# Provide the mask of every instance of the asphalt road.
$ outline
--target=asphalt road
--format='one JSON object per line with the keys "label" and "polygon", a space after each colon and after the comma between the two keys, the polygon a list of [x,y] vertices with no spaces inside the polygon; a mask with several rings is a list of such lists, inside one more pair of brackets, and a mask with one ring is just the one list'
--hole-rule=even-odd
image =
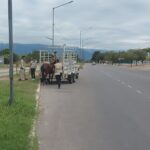
{"label": "asphalt road", "polygon": [[80,73],[80,79],[74,84],[63,84],[61,89],[57,89],[57,85],[45,86],[41,86],[40,101],[40,105],[41,111],[37,128],[37,132],[39,140],[40,150],[150,150],[150,71],[131,71],[117,67],[113,67],[104,65],[99,65],[93,66],[88,63]]}

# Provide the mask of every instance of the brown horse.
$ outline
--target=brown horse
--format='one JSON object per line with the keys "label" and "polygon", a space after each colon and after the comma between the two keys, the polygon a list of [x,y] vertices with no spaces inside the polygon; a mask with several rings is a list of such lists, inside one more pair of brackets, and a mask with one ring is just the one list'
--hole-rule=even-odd
{"label": "brown horse", "polygon": [[51,84],[54,76],[55,70],[55,63],[50,63],[49,68],[50,81]]}
{"label": "brown horse", "polygon": [[54,74],[54,63],[46,63],[46,62],[42,64],[41,69],[41,82],[44,84],[48,84],[52,83],[53,78]]}

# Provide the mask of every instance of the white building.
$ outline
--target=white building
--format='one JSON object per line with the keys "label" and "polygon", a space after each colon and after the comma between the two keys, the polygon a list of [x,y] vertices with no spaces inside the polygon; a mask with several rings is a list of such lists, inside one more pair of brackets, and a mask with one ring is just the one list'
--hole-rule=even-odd
{"label": "white building", "polygon": [[4,57],[2,56],[0,56],[0,64],[4,64]]}

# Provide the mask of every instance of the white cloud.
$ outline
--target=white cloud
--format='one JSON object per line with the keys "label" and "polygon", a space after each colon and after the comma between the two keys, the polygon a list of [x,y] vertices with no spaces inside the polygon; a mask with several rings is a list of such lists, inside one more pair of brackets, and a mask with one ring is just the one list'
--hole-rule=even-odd
{"label": "white cloud", "polygon": [[[149,27],[150,25],[150,0],[138,0],[134,1],[128,0],[97,0],[93,1],[81,0],[74,0],[74,3],[60,8],[55,10],[55,38],[56,44],[63,44],[65,43],[70,45],[79,46],[79,41],[80,29],[82,32],[83,41],[85,47],[89,47],[109,49],[124,49],[142,47],[150,47],[150,37],[149,39],[150,31]],[[52,8],[61,4],[67,2],[67,0],[26,0],[13,0],[13,9],[14,31],[14,42],[29,43],[35,43],[48,44],[51,42],[44,37],[52,35]],[[0,0],[0,42],[8,42],[8,31],[7,0]]]}

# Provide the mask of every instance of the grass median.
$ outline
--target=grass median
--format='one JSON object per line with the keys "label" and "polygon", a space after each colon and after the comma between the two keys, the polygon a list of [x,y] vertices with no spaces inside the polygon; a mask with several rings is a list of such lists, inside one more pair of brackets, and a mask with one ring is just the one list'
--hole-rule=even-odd
{"label": "grass median", "polygon": [[38,86],[38,80],[33,81],[29,80],[25,81],[19,81],[15,80],[14,83],[14,99],[15,99],[14,103],[10,106],[8,105],[9,91],[9,81],[7,80],[0,80],[0,150],[28,150],[30,149],[35,150],[37,149],[36,145],[37,147],[36,139],[31,139],[35,142],[34,143],[31,148],[31,140],[30,135],[29,137],[32,127],[33,123],[33,119],[34,119],[37,113],[36,110],[36,102],[35,98],[36,90]]}

